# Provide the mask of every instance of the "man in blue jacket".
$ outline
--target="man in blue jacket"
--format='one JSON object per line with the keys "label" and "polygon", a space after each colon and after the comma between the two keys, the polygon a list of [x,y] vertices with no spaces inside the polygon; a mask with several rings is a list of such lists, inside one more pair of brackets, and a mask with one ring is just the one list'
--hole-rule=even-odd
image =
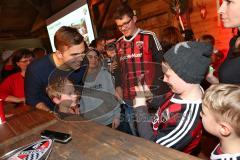
{"label": "man in blue jacket", "polygon": [[83,37],[78,31],[77,29],[71,27],[63,26],[56,32],[54,38],[54,42],[56,50],[54,53],[47,55],[40,59],[35,61],[29,65],[26,72],[25,81],[25,86],[26,104],[33,106],[39,109],[47,111],[54,110],[54,105],[51,100],[47,95],[46,90],[48,83],[55,80],[59,78],[59,76],[63,77],[67,77],[75,83],[73,84],[82,85],[83,83],[83,79],[86,68],[86,66],[82,65],[83,59],[85,55],[85,51],[87,50]]}

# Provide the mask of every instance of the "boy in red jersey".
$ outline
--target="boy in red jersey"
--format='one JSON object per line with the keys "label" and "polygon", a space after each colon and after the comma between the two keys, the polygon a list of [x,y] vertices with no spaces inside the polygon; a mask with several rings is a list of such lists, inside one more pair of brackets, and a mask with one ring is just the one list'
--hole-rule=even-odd
{"label": "boy in red jersey", "polygon": [[[137,118],[137,125],[140,136],[153,141],[161,145],[188,153],[192,153],[199,143],[201,138],[202,125],[200,116],[201,106],[201,101],[203,94],[203,90],[200,85],[200,83],[204,77],[210,63],[210,56],[212,52],[212,45],[198,42],[182,42],[177,44],[164,54],[164,62],[162,62],[162,67],[164,75],[163,81],[168,84],[172,91],[171,93],[166,96],[166,100],[158,109],[152,120],[152,125],[149,121],[149,115],[146,115],[147,111],[146,103],[145,92],[149,90],[145,84],[140,84],[134,88],[138,91],[135,99],[134,108],[135,114]],[[144,120],[140,118],[146,117],[148,118]]]}
{"label": "boy in red jersey", "polygon": [[120,67],[121,71],[120,76],[121,86],[123,90],[123,100],[130,105],[132,105],[132,101],[136,95],[134,87],[137,83],[139,77],[142,77],[142,81],[145,81],[148,86],[156,85],[160,87],[159,91],[164,93],[168,89],[166,84],[161,81],[157,81],[163,76],[161,69],[155,66],[160,65],[163,58],[162,48],[155,33],[141,29],[136,26],[137,17],[133,10],[127,4],[121,4],[116,10],[114,14],[114,19],[119,31],[124,35],[118,39],[116,43],[117,49],[117,57],[120,63]]}

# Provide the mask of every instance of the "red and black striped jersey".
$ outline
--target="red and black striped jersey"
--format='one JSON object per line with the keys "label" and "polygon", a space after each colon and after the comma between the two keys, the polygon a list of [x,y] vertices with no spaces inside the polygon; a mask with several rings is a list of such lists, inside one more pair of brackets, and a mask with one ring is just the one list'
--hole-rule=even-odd
{"label": "red and black striped jersey", "polygon": [[[135,90],[134,86],[138,85],[138,81],[145,83],[150,86],[152,85],[156,75],[156,63],[160,64],[163,56],[161,52],[162,48],[155,34],[152,32],[138,29],[136,33],[129,39],[123,36],[116,42],[117,46],[118,54],[117,52],[118,59],[120,63],[121,73],[120,80],[121,78],[121,85],[123,89],[123,98],[126,100],[133,100],[135,96]],[[158,69],[161,70],[161,68]]]}
{"label": "red and black striped jersey", "polygon": [[229,154],[223,153],[221,149],[220,144],[218,144],[212,152],[211,155],[210,159],[213,160],[240,160],[240,153],[233,154]]}
{"label": "red and black striped jersey", "polygon": [[191,153],[198,145],[200,141],[202,134],[202,124],[200,116],[201,106],[201,101],[197,101],[181,100],[178,96],[174,95],[165,102],[158,110],[154,117],[152,122],[154,135],[155,137],[155,142],[162,145],[167,147],[172,148],[183,151],[187,153]]}

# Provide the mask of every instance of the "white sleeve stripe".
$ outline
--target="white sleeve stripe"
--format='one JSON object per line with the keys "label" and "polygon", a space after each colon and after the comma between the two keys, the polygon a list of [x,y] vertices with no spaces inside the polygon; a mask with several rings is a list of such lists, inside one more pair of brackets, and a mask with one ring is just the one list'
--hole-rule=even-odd
{"label": "white sleeve stripe", "polygon": [[146,31],[142,31],[142,33],[144,33],[152,35],[153,37],[158,50],[158,51],[161,50],[162,50],[162,48],[160,42],[159,42],[157,37],[155,33],[154,32]]}
{"label": "white sleeve stripe", "polygon": [[163,50],[162,49],[160,42],[159,42],[157,37],[155,33],[150,31],[144,31],[142,30],[139,32],[152,35],[154,39],[156,46],[159,52],[159,50]]}
{"label": "white sleeve stripe", "polygon": [[[199,107],[196,108],[196,107],[193,107],[193,110],[195,108],[195,111],[192,110],[194,113],[194,116],[189,117],[190,125],[186,125],[187,128],[185,130],[183,134],[179,134],[181,135],[174,141],[168,144],[166,147],[170,147],[174,145],[178,142],[185,136],[187,135],[187,134],[191,129],[192,128],[198,114]],[[193,113],[189,113],[192,114],[193,114]]]}
{"label": "white sleeve stripe", "polygon": [[189,116],[187,115],[191,113],[191,107],[187,106],[190,108],[188,113],[185,115],[183,115],[181,121],[184,122],[186,122],[181,125],[181,129],[176,132],[175,133],[173,136],[168,139],[165,139],[167,140],[161,142],[160,144],[166,146],[168,146],[168,143],[172,143],[173,142],[177,140],[175,139],[179,138],[177,137],[184,133],[184,130],[185,132],[187,126],[190,122],[189,123],[190,119],[191,118],[187,118],[187,121],[185,118]]}
{"label": "white sleeve stripe", "polygon": [[124,36],[121,36],[116,42],[116,43],[120,41],[120,40],[124,38]]}
{"label": "white sleeve stripe", "polygon": [[[170,147],[175,144],[183,138],[181,137],[184,137],[192,127],[194,123],[198,113],[198,108],[199,108],[198,106],[196,110],[196,106],[190,105],[191,107],[188,106],[188,108],[190,108],[188,113],[189,115],[184,114],[181,120],[183,123],[184,121],[186,122],[182,125],[178,125],[182,127],[178,132],[176,129],[175,135],[170,138],[165,140],[160,143],[161,145],[165,145],[166,147]],[[187,118],[187,122],[185,119],[183,118]]]}
{"label": "white sleeve stripe", "polygon": [[[182,127],[183,123],[183,121],[181,120],[177,127],[168,134],[167,135],[160,138],[155,142],[158,143],[159,143],[169,138],[173,135],[177,133],[180,128]],[[189,106],[187,104],[186,109],[183,114],[183,116],[187,116],[185,115],[187,114],[189,110]]]}
{"label": "white sleeve stripe", "polygon": [[170,143],[171,145],[171,143],[176,141],[176,138],[177,140],[179,136],[184,133],[186,129],[190,122],[190,119],[192,118],[188,118],[188,117],[190,113],[190,117],[191,115],[192,107],[188,107],[190,108],[188,113],[181,118],[181,122],[182,121],[186,123],[183,123],[183,127],[173,136],[171,138],[167,139],[163,142],[162,141],[161,145],[169,146],[166,144]]}

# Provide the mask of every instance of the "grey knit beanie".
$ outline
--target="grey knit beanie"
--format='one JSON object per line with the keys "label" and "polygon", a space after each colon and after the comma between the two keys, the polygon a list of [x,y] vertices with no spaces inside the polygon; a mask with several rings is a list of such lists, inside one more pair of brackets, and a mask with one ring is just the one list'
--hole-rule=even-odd
{"label": "grey knit beanie", "polygon": [[168,63],[175,73],[187,83],[198,84],[203,80],[210,64],[210,57],[213,51],[213,49],[212,45],[206,43],[189,41],[187,42],[181,42],[177,44],[169,50],[164,54],[164,60]]}

